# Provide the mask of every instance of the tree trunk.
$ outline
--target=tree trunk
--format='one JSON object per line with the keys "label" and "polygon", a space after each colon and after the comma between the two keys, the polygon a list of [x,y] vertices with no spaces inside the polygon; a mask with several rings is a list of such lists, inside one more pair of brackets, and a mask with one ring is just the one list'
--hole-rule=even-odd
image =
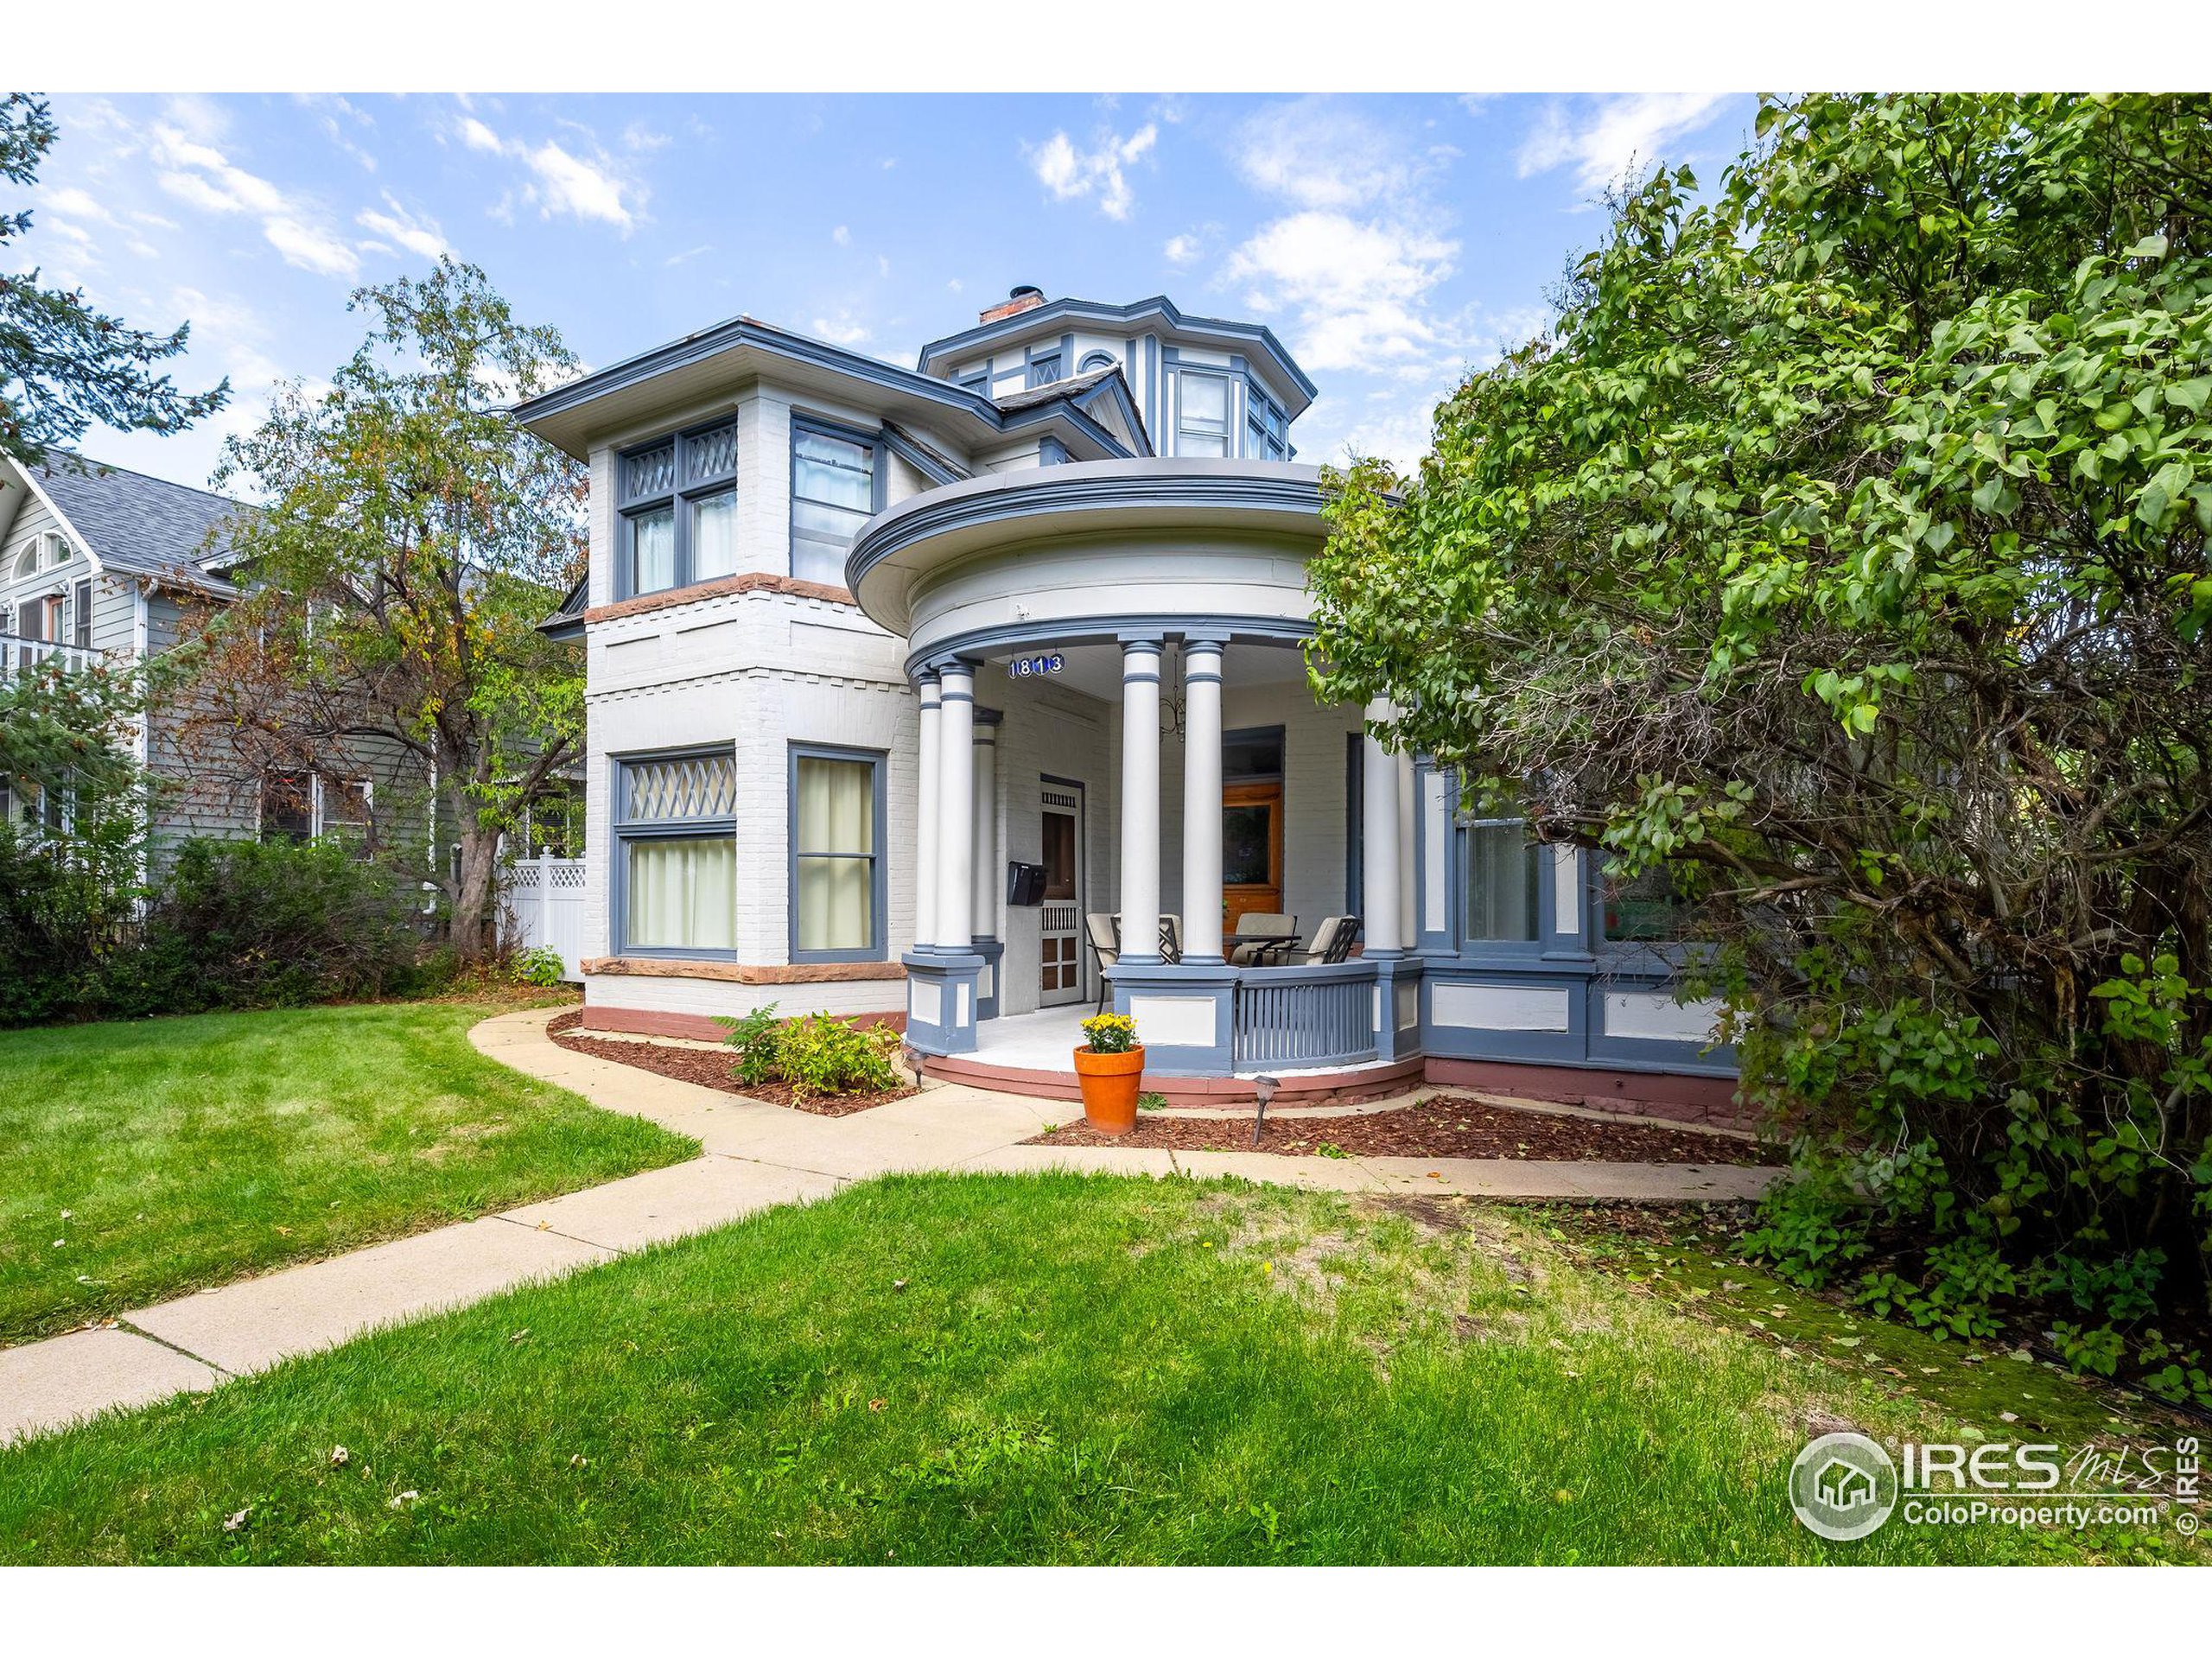
{"label": "tree trunk", "polygon": [[457,831],[459,868],[450,925],[450,942],[458,957],[466,963],[482,963],[496,954],[498,944],[496,880],[499,831],[476,824],[471,813],[464,815]]}

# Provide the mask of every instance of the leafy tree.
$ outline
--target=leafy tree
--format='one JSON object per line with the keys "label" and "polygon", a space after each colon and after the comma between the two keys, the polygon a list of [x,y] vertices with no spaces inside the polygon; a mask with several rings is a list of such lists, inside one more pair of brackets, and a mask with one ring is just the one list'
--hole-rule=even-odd
{"label": "leafy tree", "polygon": [[107,964],[127,943],[127,926],[142,893],[141,876],[149,804],[149,779],[135,759],[133,736],[147,704],[143,672],[96,665],[73,670],[53,659],[0,681],[0,785],[8,810],[0,815],[0,1024],[28,1023],[79,1014],[99,1006]]}
{"label": "leafy tree", "polygon": [[1568,278],[1551,336],[1469,378],[1436,412],[1433,449],[1411,480],[1366,461],[1334,479],[1332,542],[1316,566],[1318,686],[1336,700],[1395,699],[1410,742],[1520,798],[1537,834],[1603,849],[1617,875],[1661,870],[1700,916],[1700,982],[1729,999],[1746,1092],[1793,1130],[1806,1176],[1775,1209],[1766,1242],[1811,1278],[1859,1271],[1866,1295],[1941,1330],[1980,1332],[2013,1296],[2072,1305],[2060,1335],[2083,1364],[2133,1363],[2170,1394],[2207,1386],[2151,1327],[2158,1308],[2204,1307],[2212,1202],[2212,103],[2197,97],[1814,97],[1762,108],[1758,141],[1705,200],[1686,170],[1656,175],[1616,200],[1608,236]]}
{"label": "leafy tree", "polygon": [[431,770],[457,821],[458,873],[433,872],[451,900],[452,944],[464,960],[480,960],[493,946],[497,847],[535,791],[575,753],[583,721],[580,653],[534,631],[582,568],[584,478],[582,468],[514,426],[501,407],[573,373],[575,365],[552,329],[519,326],[480,269],[444,259],[429,276],[357,291],[351,302],[373,317],[366,340],[324,392],[287,385],[255,433],[229,441],[218,485],[245,484],[267,506],[232,533],[249,588],[242,601],[213,614],[196,644],[200,673],[177,716],[187,746],[202,754],[226,744],[265,768],[364,743],[395,746]]}
{"label": "leafy tree", "polygon": [[[188,324],[164,335],[136,330],[86,306],[82,292],[42,289],[36,268],[21,275],[0,273],[0,454],[34,466],[46,460],[50,446],[73,443],[95,419],[111,427],[175,433],[223,406],[228,397],[227,379],[208,392],[185,395],[153,366],[185,351]],[[55,141],[57,130],[47,104],[20,92],[0,98],[0,178],[26,188],[35,182],[41,159]],[[32,212],[0,213],[0,248],[31,228]]]}

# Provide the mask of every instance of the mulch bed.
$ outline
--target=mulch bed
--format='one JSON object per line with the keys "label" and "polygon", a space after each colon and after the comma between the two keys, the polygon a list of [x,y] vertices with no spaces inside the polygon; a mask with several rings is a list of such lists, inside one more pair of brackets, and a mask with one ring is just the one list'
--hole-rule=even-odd
{"label": "mulch bed", "polygon": [[827,1116],[844,1116],[912,1096],[918,1090],[910,1085],[874,1093],[798,1096],[781,1081],[742,1087],[733,1078],[734,1052],[595,1037],[577,1030],[582,1010],[569,1010],[550,1020],[546,1030],[556,1046],[674,1079],[705,1086],[722,1092]]}
{"label": "mulch bed", "polygon": [[[1270,1116],[1265,1122],[1258,1152],[1311,1156],[1326,1146],[1344,1155],[1718,1165],[1769,1165],[1784,1162],[1783,1151],[1727,1136],[1498,1106],[1466,1095],[1443,1095],[1415,1104],[1379,1112],[1325,1117]],[[1186,1150],[1254,1151],[1250,1117],[1195,1119],[1141,1114],[1133,1132],[1120,1138],[1099,1134],[1078,1121],[1035,1138],[1032,1144],[1135,1147]]]}

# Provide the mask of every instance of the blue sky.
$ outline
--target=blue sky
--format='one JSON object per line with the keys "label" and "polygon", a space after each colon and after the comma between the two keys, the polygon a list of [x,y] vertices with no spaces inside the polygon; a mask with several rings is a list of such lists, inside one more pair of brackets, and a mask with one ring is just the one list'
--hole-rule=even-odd
{"label": "blue sky", "polygon": [[1166,291],[1185,310],[1268,322],[1323,391],[1294,433],[1304,460],[1339,459],[1348,446],[1408,459],[1421,449],[1429,408],[1465,369],[1541,327],[1545,294],[1599,229],[1591,200],[1631,162],[1690,162],[1710,179],[1745,141],[1755,108],[1750,97],[1635,93],[1573,98],[1014,96],[54,97],[61,135],[34,194],[35,227],[21,245],[46,273],[143,327],[194,322],[191,354],[176,378],[193,389],[229,374],[235,404],[206,428],[168,440],[94,429],[83,447],[98,457],[188,483],[206,482],[226,432],[251,426],[277,378],[326,377],[357,345],[363,322],[345,308],[351,289],[421,269],[442,249],[484,266],[525,321],[554,324],[587,364],[605,364],[741,312],[910,366],[922,341],[961,329],[1015,283],[1116,302]]}

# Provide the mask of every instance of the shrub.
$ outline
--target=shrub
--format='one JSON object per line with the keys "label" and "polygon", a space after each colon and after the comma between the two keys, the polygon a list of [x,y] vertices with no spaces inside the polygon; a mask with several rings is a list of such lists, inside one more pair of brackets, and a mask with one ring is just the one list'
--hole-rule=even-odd
{"label": "shrub", "polygon": [[782,1022],[776,1014],[777,1004],[771,1003],[739,1019],[718,1017],[716,1021],[730,1032],[725,1041],[738,1051],[738,1059],[732,1071],[734,1080],[749,1086],[773,1081],[779,1075],[778,1049]]}
{"label": "shrub", "polygon": [[730,1034],[725,1040],[739,1052],[732,1074],[739,1083],[751,1086],[781,1079],[798,1096],[881,1091],[898,1088],[902,1080],[893,1062],[900,1041],[889,1027],[862,1025],[824,1013],[785,1020],[778,1018],[774,1003],[736,1019],[717,1019]]}
{"label": "shrub", "polygon": [[513,952],[506,963],[507,976],[515,984],[545,988],[556,988],[565,982],[566,964],[558,952],[543,947],[530,947]]}
{"label": "shrub", "polygon": [[882,1025],[862,1026],[823,1013],[791,1020],[784,1027],[778,1039],[779,1063],[784,1079],[798,1096],[877,1091],[897,1088],[901,1079],[892,1061],[899,1048],[898,1034]]}
{"label": "shrub", "polygon": [[127,1014],[297,1005],[345,998],[416,994],[439,988],[435,965],[423,951],[425,923],[419,884],[382,867],[356,860],[334,841],[294,843],[196,840],[183,843],[149,905],[137,950],[115,961],[108,988],[109,1012]]}

